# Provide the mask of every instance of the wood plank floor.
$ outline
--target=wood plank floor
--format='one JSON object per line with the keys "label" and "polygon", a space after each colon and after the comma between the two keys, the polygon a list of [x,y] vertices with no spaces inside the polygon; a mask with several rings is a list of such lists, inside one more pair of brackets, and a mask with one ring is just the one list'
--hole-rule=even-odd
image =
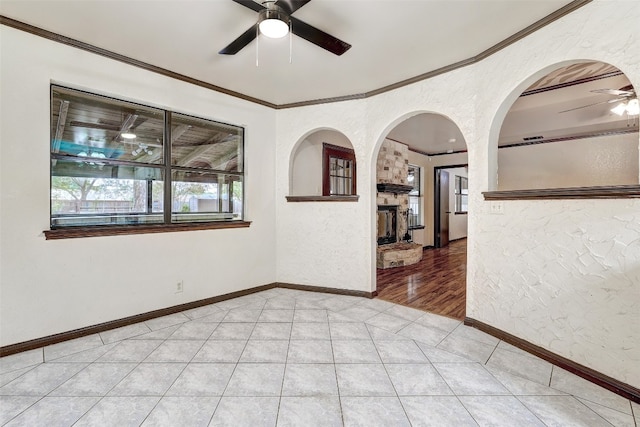
{"label": "wood plank floor", "polygon": [[409,266],[386,269],[377,269],[377,286],[378,298],[461,320],[465,317],[467,240],[461,239],[450,243],[446,248],[430,249],[424,250],[422,259],[419,263]]}

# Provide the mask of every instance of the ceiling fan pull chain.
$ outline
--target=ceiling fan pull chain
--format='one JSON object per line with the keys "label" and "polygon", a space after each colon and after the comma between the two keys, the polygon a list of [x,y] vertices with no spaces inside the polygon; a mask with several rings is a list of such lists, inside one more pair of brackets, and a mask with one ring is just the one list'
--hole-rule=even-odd
{"label": "ceiling fan pull chain", "polygon": [[256,67],[260,66],[259,65],[259,45],[260,33],[259,26],[256,26]]}
{"label": "ceiling fan pull chain", "polygon": [[289,22],[289,43],[290,51],[289,62],[291,65],[292,61],[292,24],[290,20]]}

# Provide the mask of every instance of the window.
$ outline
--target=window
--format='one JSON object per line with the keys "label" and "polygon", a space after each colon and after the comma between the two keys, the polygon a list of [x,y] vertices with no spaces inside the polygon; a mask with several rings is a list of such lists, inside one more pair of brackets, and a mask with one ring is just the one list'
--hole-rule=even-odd
{"label": "window", "polygon": [[408,218],[408,228],[422,227],[422,215],[421,217],[423,200],[421,189],[421,178],[420,167],[413,165],[409,165],[408,170],[408,176],[407,178],[408,184],[413,186],[413,188],[408,194],[409,207]]}
{"label": "window", "polygon": [[468,178],[459,176],[455,175],[455,214],[468,213]]}
{"label": "window", "polygon": [[243,128],[56,86],[51,88],[51,229],[73,226],[155,224],[224,221],[241,221],[243,217]]}
{"label": "window", "polygon": [[356,165],[355,154],[353,150],[344,147],[323,143],[323,196],[344,195],[356,195]]}

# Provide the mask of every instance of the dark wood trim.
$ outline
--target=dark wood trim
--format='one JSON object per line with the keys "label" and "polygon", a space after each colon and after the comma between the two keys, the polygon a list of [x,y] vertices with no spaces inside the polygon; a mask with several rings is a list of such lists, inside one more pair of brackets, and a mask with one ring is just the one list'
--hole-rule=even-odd
{"label": "dark wood trim", "polygon": [[521,97],[537,94],[545,92],[564,88],[572,86],[591,82],[612,77],[613,77],[625,74],[620,71],[614,71],[596,76],[591,76],[568,82],[553,85],[536,89],[524,91],[520,96]]}
{"label": "dark wood trim", "polygon": [[493,191],[482,192],[485,200],[490,200],[494,201],[501,200],[543,200],[566,199],[611,199],[634,198],[640,197],[640,185],[622,185],[620,186],[582,187],[568,188],[540,189]]}
{"label": "dark wood trim", "polygon": [[354,296],[368,298],[370,299],[377,296],[377,291],[369,292],[363,291],[334,288],[306,285],[287,283],[280,282],[276,282],[274,287],[281,288],[290,289],[314,292],[326,293],[340,295]]}
{"label": "dark wood trim", "polygon": [[143,225],[103,226],[79,227],[73,227],[59,228],[43,231],[46,240],[110,236],[123,235],[145,234],[188,231],[240,228],[246,228],[250,227],[251,221],[231,221],[227,222],[208,222],[198,223]]}
{"label": "dark wood trim", "polygon": [[119,319],[77,329],[19,343],[0,347],[0,357],[4,357],[12,354],[35,349],[70,340],[122,327],[187,310],[262,291],[277,287],[275,283],[271,283],[264,285],[218,296],[155,310]]}
{"label": "dark wood trim", "polygon": [[400,194],[407,194],[414,189],[413,185],[409,185],[389,183],[377,183],[376,186],[377,192],[387,193]]}
{"label": "dark wood trim", "polygon": [[288,202],[357,202],[359,198],[359,195],[345,196],[335,195],[333,196],[285,196]]}
{"label": "dark wood trim", "polygon": [[[498,146],[498,149],[512,148],[526,146],[560,142],[592,138],[638,133],[638,127],[636,126],[621,128],[598,132],[587,133],[561,137],[551,138],[546,139],[541,137],[538,139],[501,145]],[[409,151],[429,157],[440,156],[463,153],[467,153],[467,150],[459,150],[448,152],[443,152],[429,153],[409,147]]]}
{"label": "dark wood trim", "polygon": [[604,131],[580,134],[569,136],[550,138],[547,139],[543,138],[509,144],[499,145],[498,149],[510,148],[533,145],[552,143],[569,141],[593,138],[638,133],[639,130],[636,124],[635,126]]}
{"label": "dark wood trim", "polygon": [[472,57],[419,75],[387,86],[363,93],[282,104],[278,105],[230,90],[137,60],[73,39],[0,15],[0,24],[20,30],[54,41],[74,47],[156,73],[258,104],[275,109],[284,109],[339,102],[369,98],[390,91],[477,63],[553,22],[593,1],[591,0],[574,0],[568,4],[482,52]]}
{"label": "dark wood trim", "polygon": [[234,97],[250,102],[271,108],[277,108],[277,105],[269,102],[215,85],[160,67],[141,61],[68,37],[1,15],[0,16],[0,24],[73,47],[120,62],[158,74],[198,86]]}
{"label": "dark wood trim", "polygon": [[309,100],[290,103],[282,104],[277,105],[276,109],[286,109],[302,107],[332,103],[343,102],[348,101],[365,99],[368,97],[366,92],[356,94],[334,97]]}
{"label": "dark wood trim", "polygon": [[449,152],[445,152],[427,153],[427,152],[409,147],[409,151],[429,157],[434,156],[440,156],[458,154],[465,153],[469,152],[466,150],[457,150]]}
{"label": "dark wood trim", "polygon": [[47,346],[61,342],[79,338],[145,321],[195,308],[275,288],[282,288],[342,295],[357,296],[371,299],[377,295],[377,291],[371,292],[304,285],[276,282],[269,284],[195,301],[152,311],[69,331],[27,341],[0,347],[0,357],[6,356]]}
{"label": "dark wood trim", "polygon": [[352,181],[351,192],[354,196],[357,192],[357,185],[356,181],[357,175],[357,168],[355,152],[353,149],[327,143],[323,143],[322,158],[323,158],[322,169],[322,180],[323,196],[332,197],[330,193],[330,176],[329,161],[331,157],[338,158],[350,161],[353,167],[352,174]]}
{"label": "dark wood trim", "polygon": [[634,387],[566,358],[499,329],[487,324],[469,317],[465,317],[464,324],[473,327],[523,350],[559,367],[575,374],[591,382],[609,390],[627,399],[640,403],[640,389]]}

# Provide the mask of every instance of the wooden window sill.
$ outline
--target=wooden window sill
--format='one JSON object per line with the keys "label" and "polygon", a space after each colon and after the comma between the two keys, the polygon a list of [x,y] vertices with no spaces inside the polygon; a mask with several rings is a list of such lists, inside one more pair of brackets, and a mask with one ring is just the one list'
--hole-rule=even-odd
{"label": "wooden window sill", "polygon": [[640,198],[640,185],[623,185],[619,186],[582,187],[566,188],[544,189],[497,191],[482,192],[485,200],[541,200],[564,199],[608,199],[631,198]]}
{"label": "wooden window sill", "polygon": [[231,221],[229,222],[218,222],[198,223],[145,225],[102,226],[80,227],[70,227],[53,229],[43,231],[46,240],[109,236],[160,233],[205,230],[240,228],[246,228],[250,226],[251,221]]}
{"label": "wooden window sill", "polygon": [[359,198],[359,195],[347,196],[339,196],[286,196],[287,202],[357,202]]}

